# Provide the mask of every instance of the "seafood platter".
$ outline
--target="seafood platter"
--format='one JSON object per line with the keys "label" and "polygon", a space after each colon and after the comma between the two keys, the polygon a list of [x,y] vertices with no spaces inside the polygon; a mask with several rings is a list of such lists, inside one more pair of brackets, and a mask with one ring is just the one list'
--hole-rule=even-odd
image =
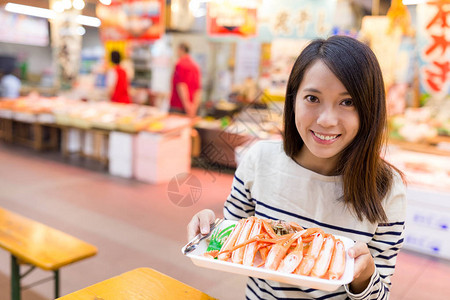
{"label": "seafood platter", "polygon": [[329,234],[318,228],[311,228],[305,229],[293,222],[287,222],[262,219],[255,217],[250,217],[239,221],[221,220],[213,230],[208,238],[203,238],[192,248],[192,241],[181,250],[196,266],[212,269],[286,283],[293,285],[329,291],[334,291],[342,285],[350,283],[353,279],[354,265],[354,259],[348,256],[347,250],[354,245],[354,241],[346,237]]}

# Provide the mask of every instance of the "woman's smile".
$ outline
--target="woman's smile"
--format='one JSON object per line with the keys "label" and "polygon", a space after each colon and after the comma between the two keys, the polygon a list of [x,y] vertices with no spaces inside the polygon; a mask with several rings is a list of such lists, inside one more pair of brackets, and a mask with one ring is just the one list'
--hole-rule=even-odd
{"label": "woman's smile", "polygon": [[319,143],[326,144],[330,144],[337,140],[339,138],[340,134],[327,134],[316,132],[311,130],[311,132],[315,140]]}

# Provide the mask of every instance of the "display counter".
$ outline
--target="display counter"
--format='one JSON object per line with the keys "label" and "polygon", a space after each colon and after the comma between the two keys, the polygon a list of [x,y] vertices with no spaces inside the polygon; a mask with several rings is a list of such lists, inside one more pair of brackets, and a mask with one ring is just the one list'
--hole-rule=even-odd
{"label": "display counter", "polygon": [[243,147],[252,143],[258,140],[267,139],[281,139],[281,112],[268,108],[256,108],[248,106],[233,117],[232,119],[227,117],[219,119],[205,120],[196,123],[195,127],[199,134],[201,142],[201,159],[208,164],[223,166],[233,168],[237,167],[238,158]]}
{"label": "display counter", "polygon": [[43,133],[48,127],[59,130],[60,134],[53,134],[50,140],[55,145],[55,136],[61,136],[58,147],[65,157],[73,153],[77,153],[83,157],[90,157],[103,163],[113,175],[154,183],[166,182],[176,175],[189,172],[191,163],[191,130],[193,123],[197,120],[178,115],[164,113],[153,107],[133,104],[118,104],[107,102],[88,102],[69,100],[62,98],[48,98],[37,97],[0,101],[0,136],[5,142],[20,143],[32,146],[36,150],[44,150],[42,146],[48,138]]}
{"label": "display counter", "polygon": [[[394,142],[388,147],[387,152],[386,159],[400,169],[404,173],[407,184],[407,201],[408,199],[404,248],[439,257],[450,259],[450,152],[444,149],[424,144],[416,144],[415,148],[412,143],[404,143]],[[442,137],[439,141],[447,141],[446,137]]]}

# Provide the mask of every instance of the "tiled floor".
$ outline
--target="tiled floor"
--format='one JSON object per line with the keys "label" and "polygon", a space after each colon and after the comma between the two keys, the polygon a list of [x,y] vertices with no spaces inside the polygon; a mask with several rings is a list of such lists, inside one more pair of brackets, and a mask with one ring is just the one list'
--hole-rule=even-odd
{"label": "tiled floor", "polygon": [[[84,168],[78,166],[81,162],[76,160],[63,161],[57,154],[37,154],[30,150],[0,144],[0,206],[64,231],[97,246],[99,251],[96,256],[63,268],[61,272],[61,293],[66,294],[138,267],[151,267],[220,299],[242,299],[246,279],[242,276],[229,274],[197,267],[181,254],[180,249],[186,241],[186,225],[194,213],[206,207],[212,208],[220,217],[223,202],[229,191],[232,178],[230,174],[214,173],[200,169],[193,169],[192,174],[198,178],[201,184],[201,195],[198,201],[186,207],[175,204],[168,198],[168,184],[153,185],[111,176],[94,164],[86,164]],[[423,299],[450,299],[450,263],[403,250],[399,256],[390,299],[396,300]],[[0,248],[0,299],[9,299],[9,254]],[[52,299],[52,283],[48,282],[23,292],[23,300]],[[43,271],[37,270],[24,280],[25,284],[49,275]]]}

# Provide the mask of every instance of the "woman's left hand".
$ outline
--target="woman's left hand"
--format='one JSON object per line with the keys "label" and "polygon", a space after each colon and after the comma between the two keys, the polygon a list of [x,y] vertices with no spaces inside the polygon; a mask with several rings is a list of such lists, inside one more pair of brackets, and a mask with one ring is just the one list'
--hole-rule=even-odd
{"label": "woman's left hand", "polygon": [[352,258],[354,258],[354,275],[353,280],[350,284],[350,286],[352,293],[358,294],[362,292],[366,289],[375,270],[375,264],[372,256],[368,249],[367,244],[360,242],[356,242],[355,245],[348,250],[348,255]]}

